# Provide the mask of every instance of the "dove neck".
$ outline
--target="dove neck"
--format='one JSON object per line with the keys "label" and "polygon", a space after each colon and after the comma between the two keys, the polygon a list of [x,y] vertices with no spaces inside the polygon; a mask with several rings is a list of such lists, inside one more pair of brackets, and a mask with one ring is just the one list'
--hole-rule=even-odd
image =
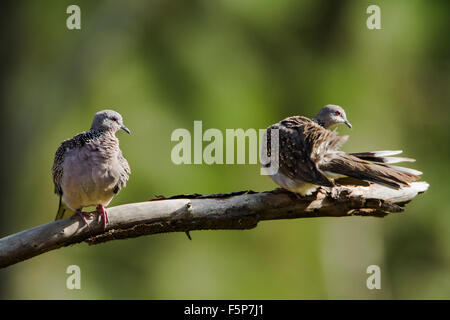
{"label": "dove neck", "polygon": [[331,126],[327,124],[326,125],[325,121],[322,120],[315,117],[316,118],[311,119],[315,122],[326,129],[327,129]]}

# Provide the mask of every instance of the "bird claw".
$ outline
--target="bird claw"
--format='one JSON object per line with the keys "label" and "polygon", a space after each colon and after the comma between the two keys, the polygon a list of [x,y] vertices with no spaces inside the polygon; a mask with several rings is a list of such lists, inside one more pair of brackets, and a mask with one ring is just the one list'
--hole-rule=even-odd
{"label": "bird claw", "polygon": [[83,212],[80,210],[76,210],[76,212],[80,217],[85,224],[89,227],[89,225],[85,217]]}
{"label": "bird claw", "polygon": [[98,205],[97,207],[97,211],[100,215],[99,218],[100,216],[103,220],[103,225],[106,230],[106,226],[109,222],[108,216],[106,211],[104,207],[102,205]]}

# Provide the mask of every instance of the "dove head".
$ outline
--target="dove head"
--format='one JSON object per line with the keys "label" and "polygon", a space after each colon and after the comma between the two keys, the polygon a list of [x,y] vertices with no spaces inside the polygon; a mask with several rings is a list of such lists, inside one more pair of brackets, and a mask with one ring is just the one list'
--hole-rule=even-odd
{"label": "dove head", "polygon": [[110,131],[114,133],[119,130],[123,130],[128,133],[131,131],[123,124],[122,116],[118,112],[111,110],[104,110],[96,113],[92,123],[91,130],[104,131]]}
{"label": "dove head", "polygon": [[339,106],[335,105],[327,105],[322,108],[314,119],[316,121],[322,126],[327,129],[332,126],[336,124],[345,123],[350,129],[352,126],[346,118],[346,114],[343,108]]}

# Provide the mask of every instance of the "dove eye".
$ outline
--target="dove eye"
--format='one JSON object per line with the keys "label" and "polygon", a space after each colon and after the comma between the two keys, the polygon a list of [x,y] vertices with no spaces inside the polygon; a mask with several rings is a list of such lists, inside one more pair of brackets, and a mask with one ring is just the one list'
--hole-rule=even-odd
{"label": "dove eye", "polygon": [[342,115],[341,114],[341,112],[339,111],[335,111],[335,115],[338,116]]}

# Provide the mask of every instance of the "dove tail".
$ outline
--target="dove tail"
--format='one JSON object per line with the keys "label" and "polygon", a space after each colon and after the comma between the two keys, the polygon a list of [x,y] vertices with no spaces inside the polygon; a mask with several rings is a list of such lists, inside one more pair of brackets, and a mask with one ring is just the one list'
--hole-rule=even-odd
{"label": "dove tail", "polygon": [[59,201],[59,205],[56,217],[55,216],[55,221],[58,220],[62,219],[64,217],[65,209],[63,204],[62,203],[62,196],[60,196]]}
{"label": "dove tail", "polygon": [[408,168],[390,165],[390,164],[402,162],[415,162],[415,159],[403,157],[391,157],[402,153],[402,150],[397,150],[393,151],[389,150],[384,151],[377,151],[357,153],[351,153],[349,154],[355,156],[360,159],[365,160],[372,162],[386,164],[387,167],[393,168],[399,171],[401,171],[415,175],[419,176],[423,173],[420,171]]}
{"label": "dove tail", "polygon": [[[343,153],[338,155],[329,161],[322,169],[334,173],[358,179],[383,185],[393,188],[398,189],[404,186],[408,186],[412,182],[418,180],[421,172],[412,169],[387,165],[387,163],[394,163],[404,161],[411,161],[412,159],[406,158],[386,157],[394,154],[393,151],[378,152],[347,154]],[[395,154],[401,153],[397,151]]]}

